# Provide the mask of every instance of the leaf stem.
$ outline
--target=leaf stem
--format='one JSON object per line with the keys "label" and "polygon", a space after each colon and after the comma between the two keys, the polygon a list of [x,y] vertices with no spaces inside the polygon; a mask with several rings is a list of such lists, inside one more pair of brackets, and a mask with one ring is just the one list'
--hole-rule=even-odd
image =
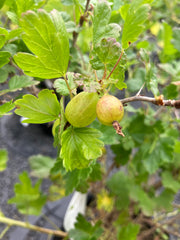
{"label": "leaf stem", "polygon": [[116,63],[111,71],[108,76],[107,78],[108,80],[118,65],[124,53],[124,50],[122,49],[121,53]]}
{"label": "leaf stem", "polygon": [[72,99],[73,97],[70,86],[69,85],[68,80],[66,74],[65,74],[64,78],[68,89],[70,94],[70,98]]}
{"label": "leaf stem", "polygon": [[30,224],[31,223],[28,223],[21,221],[16,220],[5,217],[0,217],[0,222],[1,222],[10,226],[18,226],[24,228],[28,228],[28,229],[44,233],[50,235],[54,235],[63,237],[67,237],[67,233],[60,230],[56,230],[45,228]]}

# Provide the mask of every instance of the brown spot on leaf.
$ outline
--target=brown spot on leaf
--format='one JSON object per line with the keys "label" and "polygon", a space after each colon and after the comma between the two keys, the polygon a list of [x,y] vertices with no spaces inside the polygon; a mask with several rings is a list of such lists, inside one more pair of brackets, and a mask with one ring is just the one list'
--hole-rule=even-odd
{"label": "brown spot on leaf", "polygon": [[20,106],[18,105],[14,106],[18,109],[20,109]]}

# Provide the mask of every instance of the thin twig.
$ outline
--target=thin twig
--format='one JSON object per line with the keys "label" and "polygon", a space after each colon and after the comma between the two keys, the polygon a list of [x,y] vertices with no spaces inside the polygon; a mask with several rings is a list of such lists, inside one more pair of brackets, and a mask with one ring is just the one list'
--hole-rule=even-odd
{"label": "thin twig", "polygon": [[115,166],[116,168],[116,162],[115,164],[114,160],[107,170],[106,174],[104,175],[104,179],[105,179],[109,176],[110,172],[114,169]]}
{"label": "thin twig", "polygon": [[[82,27],[85,20],[87,16],[87,12],[89,7],[90,0],[87,0],[85,9],[84,13],[80,18],[79,23],[79,27]],[[76,44],[76,43],[78,36],[79,33],[74,31],[73,34],[73,46],[77,45]]]}
{"label": "thin twig", "polygon": [[146,237],[146,240],[148,236],[152,234],[153,234],[156,229],[156,226],[153,226],[152,228],[145,230],[141,233],[137,239],[140,240],[141,239],[145,239]]}
{"label": "thin twig", "polygon": [[157,223],[155,224],[157,228],[158,228],[162,231],[169,235],[171,234],[172,235],[176,236],[180,238],[180,233],[174,230],[166,229],[165,226],[161,225],[163,224]]}
{"label": "thin twig", "polygon": [[3,231],[2,231],[0,235],[0,239],[3,239],[4,236],[9,229],[10,229],[11,225],[7,225]]}
{"label": "thin twig", "polygon": [[24,228],[28,228],[28,229],[44,233],[49,235],[49,234],[63,237],[67,237],[67,233],[60,230],[56,230],[45,228],[30,224],[30,223],[23,222],[21,221],[15,220],[5,217],[0,217],[0,222],[1,222],[8,225],[13,226],[18,226]]}
{"label": "thin twig", "polygon": [[45,215],[43,215],[43,217],[46,221],[50,223],[52,227],[53,227],[57,230],[59,230],[58,226],[52,221],[51,220],[50,218]]}
{"label": "thin twig", "polygon": [[150,102],[156,105],[163,106],[168,106],[178,108],[180,108],[180,100],[164,100],[161,98],[162,99],[157,98],[155,98],[144,96],[135,96],[137,95],[130,97],[122,99],[120,99],[123,104],[125,104],[129,102],[138,101],[143,101]]}

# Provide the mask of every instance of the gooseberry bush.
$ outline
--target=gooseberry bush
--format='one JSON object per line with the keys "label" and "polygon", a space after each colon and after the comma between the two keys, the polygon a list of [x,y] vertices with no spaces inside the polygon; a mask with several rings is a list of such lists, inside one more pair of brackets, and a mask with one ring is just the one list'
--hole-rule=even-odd
{"label": "gooseberry bush", "polygon": [[[78,215],[74,228],[67,233],[60,230],[47,230],[47,234],[73,238],[74,240],[93,239],[113,239],[124,240],[147,239],[168,239],[169,233],[180,237],[177,226],[173,225],[180,215],[178,211],[179,206],[172,201],[180,188],[180,112],[179,88],[180,84],[180,3],[175,0],[170,1],[160,0],[125,0],[121,1],[113,0],[1,0],[0,25],[0,117],[11,114],[16,114],[23,117],[23,123],[36,124],[48,124],[52,126],[52,135],[54,139],[54,146],[57,150],[57,160],[40,155],[30,157],[30,163],[34,176],[38,178],[49,178],[51,182],[47,196],[40,190],[41,179],[33,186],[29,173],[24,172],[19,175],[20,182],[15,184],[13,198],[9,199],[8,204],[15,204],[21,214],[40,215],[45,202],[56,200],[70,194],[75,190],[84,193],[91,192],[94,200],[88,208],[86,216]],[[0,149],[0,170],[5,170],[8,158],[6,149]],[[8,226],[19,225],[18,221],[1,216],[0,221]],[[21,226],[39,231],[39,227],[21,222]],[[176,215],[169,220],[165,216],[176,208]],[[113,159],[107,159],[106,149],[113,152]]]}

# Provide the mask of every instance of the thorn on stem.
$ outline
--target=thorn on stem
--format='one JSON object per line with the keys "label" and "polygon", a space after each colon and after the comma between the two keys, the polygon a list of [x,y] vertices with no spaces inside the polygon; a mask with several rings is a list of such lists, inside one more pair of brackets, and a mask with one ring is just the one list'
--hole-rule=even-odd
{"label": "thorn on stem", "polygon": [[145,84],[145,82],[137,93],[136,96],[139,96]]}

